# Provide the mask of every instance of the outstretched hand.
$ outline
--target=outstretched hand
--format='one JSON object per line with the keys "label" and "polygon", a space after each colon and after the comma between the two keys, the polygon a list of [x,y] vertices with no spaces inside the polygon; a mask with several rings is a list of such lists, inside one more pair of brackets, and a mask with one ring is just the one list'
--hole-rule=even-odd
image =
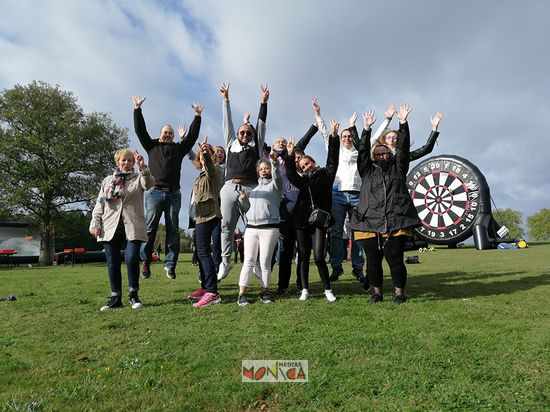
{"label": "outstretched hand", "polygon": [[143,171],[146,167],[143,155],[142,155],[136,150],[134,150],[133,153],[135,158],[135,162],[138,166],[141,171]]}
{"label": "outstretched hand", "polygon": [[222,83],[222,85],[220,88],[220,92],[222,97],[224,101],[229,101],[229,91],[230,83],[226,83],[228,84]]}
{"label": "outstretched hand", "polygon": [[290,137],[287,142],[286,149],[287,147],[287,152],[289,156],[292,155],[293,155],[293,153],[295,145],[295,139],[292,137]]}
{"label": "outstretched hand", "polygon": [[271,150],[269,154],[270,159],[274,161],[277,160],[278,156],[278,152],[276,151],[272,148],[271,149]]}
{"label": "outstretched hand", "polygon": [[333,138],[338,136],[338,132],[340,125],[333,117],[330,121],[330,124]]}
{"label": "outstretched hand", "polygon": [[311,101],[311,103],[314,113],[315,116],[321,116],[321,109],[318,103],[317,102],[317,98],[312,98]]}
{"label": "outstretched hand", "polygon": [[143,103],[146,99],[146,97],[136,96],[131,96],[130,99],[133,104],[135,109],[139,109]]}
{"label": "outstretched hand", "polygon": [[199,143],[199,148],[202,155],[209,154],[208,136],[206,135],[203,141],[204,142]]}
{"label": "outstretched hand", "polygon": [[395,114],[397,109],[397,108],[394,104],[390,104],[384,113],[386,118],[386,119],[391,120]]}
{"label": "outstretched hand", "polygon": [[261,98],[261,103],[267,103],[269,99],[270,95],[270,93],[267,83],[265,86],[261,85],[261,91],[262,89]]}
{"label": "outstretched hand", "polygon": [[410,105],[406,103],[402,103],[398,112],[397,115],[400,121],[400,123],[404,123],[407,122],[407,118],[409,114],[413,109]]}
{"label": "outstretched hand", "polygon": [[375,112],[374,110],[366,110],[364,114],[363,113],[364,128],[365,130],[369,130],[376,120],[376,117],[374,116]]}
{"label": "outstretched hand", "polygon": [[355,125],[357,118],[358,117],[356,112],[354,112],[349,119],[349,127],[351,127],[355,126]]}
{"label": "outstretched hand", "polygon": [[204,108],[205,107],[201,104],[196,102],[193,102],[192,107],[194,111],[197,116],[201,116],[202,112]]}
{"label": "outstretched hand", "polygon": [[243,124],[250,124],[250,112],[249,114],[248,112],[243,114]]}
{"label": "outstretched hand", "polygon": [[431,123],[432,125],[432,129],[433,131],[437,131],[439,125],[442,118],[443,118],[443,114],[442,112],[438,112],[433,116],[435,117],[430,118]]}
{"label": "outstretched hand", "polygon": [[178,129],[178,133],[181,141],[182,140],[185,138],[187,131],[184,123],[183,122],[179,124]]}

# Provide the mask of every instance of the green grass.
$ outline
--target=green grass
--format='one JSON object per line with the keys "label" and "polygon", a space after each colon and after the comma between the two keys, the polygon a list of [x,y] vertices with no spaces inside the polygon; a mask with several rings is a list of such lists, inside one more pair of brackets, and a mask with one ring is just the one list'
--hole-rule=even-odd
{"label": "green grass", "polygon": [[[141,281],[140,297],[146,306],[137,312],[128,307],[103,314],[98,310],[110,294],[105,264],[43,268],[0,269],[0,296],[17,295],[17,302],[0,302],[0,409],[5,410],[312,410],[507,410],[534,411],[550,409],[550,304],[550,244],[533,244],[527,250],[477,251],[471,248],[418,253],[422,264],[409,266],[408,303],[397,307],[389,300],[377,305],[367,304],[367,296],[349,274],[351,265],[345,264],[346,275],[332,285],[338,300],[330,305],[325,299],[312,264],[312,300],[300,303],[296,297],[278,300],[272,305],[256,303],[243,308],[236,306],[238,266],[220,286],[223,304],[195,310],[184,298],[197,287],[196,269],[189,264],[190,256],[184,255],[174,282],[165,278],[160,265],[153,266],[152,278]],[[307,359],[309,363],[309,383],[242,384],[240,372],[242,359]],[[386,276],[387,291],[391,291],[391,280]]]}

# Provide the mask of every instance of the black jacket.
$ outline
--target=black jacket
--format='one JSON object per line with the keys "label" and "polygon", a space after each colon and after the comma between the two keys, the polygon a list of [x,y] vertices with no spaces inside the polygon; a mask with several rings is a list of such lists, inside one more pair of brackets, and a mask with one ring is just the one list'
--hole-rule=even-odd
{"label": "black jacket", "polygon": [[157,139],[152,139],[147,131],[141,108],[133,110],[135,132],[141,144],[148,155],[148,165],[157,185],[162,186],[169,186],[173,188],[180,188],[181,163],[184,157],[192,148],[198,139],[201,123],[201,116],[195,116],[189,128],[189,132],[183,142],[162,143]]}
{"label": "black jacket", "polygon": [[406,186],[406,178],[410,161],[410,136],[408,132],[408,124],[400,125],[398,133],[398,147],[395,155],[382,164],[372,162],[370,155],[370,137],[371,131],[363,131],[358,149],[359,153],[358,160],[358,170],[363,180],[358,204],[351,220],[350,227],[355,230],[364,232],[387,233],[402,229],[416,227],[421,224]]}
{"label": "black jacket", "polygon": [[304,175],[300,176],[297,172],[296,168],[294,155],[284,157],[287,177],[292,184],[299,189],[298,197],[293,211],[296,227],[302,229],[310,227],[308,220],[313,208],[311,202],[311,197],[313,197],[314,206],[330,213],[332,208],[332,187],[338,167],[340,140],[338,136],[334,137],[330,135],[326,166],[325,168],[318,167],[309,175]]}

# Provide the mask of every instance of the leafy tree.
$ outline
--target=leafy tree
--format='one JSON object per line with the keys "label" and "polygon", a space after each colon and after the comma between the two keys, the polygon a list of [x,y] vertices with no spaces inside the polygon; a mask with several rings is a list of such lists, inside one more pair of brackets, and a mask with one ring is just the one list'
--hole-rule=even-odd
{"label": "leafy tree", "polygon": [[55,227],[60,215],[68,210],[87,209],[89,201],[97,195],[100,182],[114,167],[113,155],[115,150],[128,145],[127,130],[117,127],[106,113],[85,114],[72,93],[38,80],[26,86],[17,85],[0,93],[0,180],[2,184],[0,191],[0,204],[11,209],[11,213],[17,215],[24,214],[39,225],[42,238],[40,249],[40,264],[52,264]]}
{"label": "leafy tree", "polygon": [[543,208],[537,213],[533,215],[528,217],[527,221],[527,225],[529,229],[529,233],[530,237],[534,240],[550,240],[550,209]]}
{"label": "leafy tree", "polygon": [[506,226],[509,230],[508,236],[512,238],[520,238],[524,236],[524,231],[521,226],[522,220],[522,214],[518,211],[511,209],[505,209],[501,210],[497,210],[493,211],[493,216],[498,223],[502,226]]}

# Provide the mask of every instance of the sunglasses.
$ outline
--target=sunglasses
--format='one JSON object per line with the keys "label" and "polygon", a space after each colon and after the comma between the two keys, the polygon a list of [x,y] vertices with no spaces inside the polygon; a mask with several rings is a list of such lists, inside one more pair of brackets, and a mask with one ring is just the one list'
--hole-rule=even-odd
{"label": "sunglasses", "polygon": [[385,151],[387,152],[382,152],[374,153],[374,156],[377,157],[383,157],[390,154],[388,153],[390,152]]}
{"label": "sunglasses", "polygon": [[252,132],[250,131],[241,130],[240,132],[239,130],[239,135],[242,136],[250,137],[252,136]]}

